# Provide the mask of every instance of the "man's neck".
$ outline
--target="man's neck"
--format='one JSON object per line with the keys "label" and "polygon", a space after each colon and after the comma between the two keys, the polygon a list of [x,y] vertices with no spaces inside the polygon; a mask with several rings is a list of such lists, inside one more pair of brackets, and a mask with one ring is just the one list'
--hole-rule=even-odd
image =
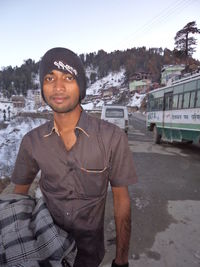
{"label": "man's neck", "polygon": [[67,132],[75,129],[76,126],[80,117],[82,109],[81,109],[80,105],[77,105],[75,109],[69,112],[65,113],[58,113],[54,112],[54,119],[59,132]]}

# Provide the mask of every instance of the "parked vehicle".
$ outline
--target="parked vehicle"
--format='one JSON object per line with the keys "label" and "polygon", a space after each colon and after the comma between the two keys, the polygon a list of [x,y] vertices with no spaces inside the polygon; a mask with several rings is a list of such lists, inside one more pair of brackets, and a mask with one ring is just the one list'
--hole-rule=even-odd
{"label": "parked vehicle", "polygon": [[101,119],[107,121],[116,125],[122,129],[127,133],[128,133],[129,124],[128,121],[128,111],[126,106],[118,105],[104,105],[102,108]]}
{"label": "parked vehicle", "polygon": [[200,74],[195,74],[179,80],[172,83],[172,85],[157,89],[152,91],[148,93],[147,117],[146,121],[148,130],[153,131],[154,138],[154,142],[158,144],[162,140],[170,142],[176,141],[177,142],[189,142],[200,143]]}

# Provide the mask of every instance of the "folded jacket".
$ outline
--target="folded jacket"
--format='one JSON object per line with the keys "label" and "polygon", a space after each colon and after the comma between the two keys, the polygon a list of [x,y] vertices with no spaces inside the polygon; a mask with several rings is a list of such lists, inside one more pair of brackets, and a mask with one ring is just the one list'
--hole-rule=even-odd
{"label": "folded jacket", "polygon": [[57,267],[62,266],[62,261],[64,258],[68,265],[66,266],[73,266],[73,262],[76,255],[75,242],[71,236],[65,231],[55,224],[42,198],[37,201],[33,198],[27,195],[11,194],[6,195],[0,195],[0,267],[39,267],[43,266],[47,267],[50,266]]}

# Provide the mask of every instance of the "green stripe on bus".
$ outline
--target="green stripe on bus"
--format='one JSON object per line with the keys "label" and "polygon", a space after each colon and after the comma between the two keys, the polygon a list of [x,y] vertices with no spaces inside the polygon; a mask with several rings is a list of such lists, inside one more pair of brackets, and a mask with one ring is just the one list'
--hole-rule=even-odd
{"label": "green stripe on bus", "polygon": [[164,126],[161,122],[157,122],[155,123],[157,127],[177,129],[190,130],[195,130],[200,131],[200,124],[194,124],[178,123],[164,123]]}

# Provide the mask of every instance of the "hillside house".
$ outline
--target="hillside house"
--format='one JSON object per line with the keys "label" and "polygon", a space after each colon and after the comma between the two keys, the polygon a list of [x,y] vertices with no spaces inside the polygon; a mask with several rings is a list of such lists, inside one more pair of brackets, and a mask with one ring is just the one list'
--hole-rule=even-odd
{"label": "hillside house", "polygon": [[141,80],[151,80],[151,73],[143,72],[136,72],[138,73],[134,73],[130,78],[131,81],[138,80],[136,81]]}
{"label": "hillside house", "polygon": [[178,77],[180,77],[182,73],[182,72],[185,68],[185,65],[183,64],[179,65],[164,65],[161,71],[161,84],[163,85],[167,85],[169,84]]}
{"label": "hillside house", "polygon": [[108,98],[106,97],[111,97],[119,93],[119,89],[116,87],[111,87],[107,89],[104,89],[102,93],[103,95],[103,97]]}
{"label": "hillside house", "polygon": [[41,91],[42,90],[38,89],[33,90],[31,89],[27,91],[27,98],[34,101],[35,105],[36,110],[37,109],[43,105],[44,104],[43,101],[41,93]]}
{"label": "hillside house", "polygon": [[23,96],[16,95],[12,96],[11,100],[13,104],[13,108],[20,109],[24,108],[25,106],[25,100],[24,96]]}
{"label": "hillside house", "polygon": [[151,84],[151,80],[147,79],[143,79],[145,80],[134,80],[129,82],[129,89],[131,93],[136,93],[134,92],[141,93],[145,93],[149,91],[150,89]]}
{"label": "hillside house", "polygon": [[113,91],[108,89],[109,90],[103,90],[103,97],[112,97],[113,95]]}

